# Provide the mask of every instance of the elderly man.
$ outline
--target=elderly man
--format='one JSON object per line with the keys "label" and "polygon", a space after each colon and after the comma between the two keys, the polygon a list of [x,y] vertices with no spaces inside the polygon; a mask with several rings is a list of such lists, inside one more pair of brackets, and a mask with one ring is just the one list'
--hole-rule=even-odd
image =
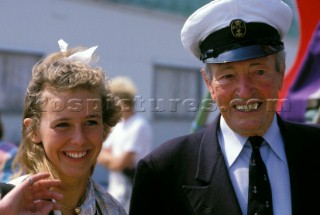
{"label": "elderly man", "polygon": [[285,59],[283,39],[289,29],[293,14],[289,6],[280,0],[215,0],[202,7],[189,17],[182,29],[181,37],[184,47],[204,62],[203,78],[213,99],[219,108],[221,113],[213,122],[204,129],[196,133],[173,139],[163,144],[139,162],[133,187],[130,215],[236,215],[245,214],[252,215],[269,214],[282,215],[319,213],[317,195],[320,191],[320,161],[318,154],[320,150],[320,129],[312,126],[300,125],[284,121],[276,112],[276,102],[283,83],[285,71]]}

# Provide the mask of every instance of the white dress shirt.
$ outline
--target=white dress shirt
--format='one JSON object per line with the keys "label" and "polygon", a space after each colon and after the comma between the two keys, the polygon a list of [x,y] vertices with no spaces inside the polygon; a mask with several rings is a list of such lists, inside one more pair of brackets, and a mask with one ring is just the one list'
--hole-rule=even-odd
{"label": "white dress shirt", "polygon": [[[274,215],[291,215],[291,195],[288,165],[285,152],[284,145],[278,124],[276,114],[271,125],[271,126],[263,136],[264,140],[260,148],[261,155],[266,167],[271,185],[273,207]],[[218,132],[218,136],[221,149],[225,159],[229,174],[232,183],[241,208],[243,214],[247,215],[249,177],[249,163],[251,155],[251,146],[247,141],[247,137],[241,136],[230,129],[223,118],[221,116],[220,124],[220,128]]]}

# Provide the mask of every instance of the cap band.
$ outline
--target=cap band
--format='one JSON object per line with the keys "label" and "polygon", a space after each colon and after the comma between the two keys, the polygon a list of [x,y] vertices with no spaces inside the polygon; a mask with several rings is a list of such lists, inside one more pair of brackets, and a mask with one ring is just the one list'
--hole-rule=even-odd
{"label": "cap band", "polygon": [[[263,23],[246,23],[240,19],[231,21],[230,26],[229,26],[219,30],[209,35],[200,45],[200,49],[202,54],[200,58],[203,62],[207,63],[210,62],[214,63],[229,62],[235,61],[239,59],[243,60],[252,58],[251,55],[254,56],[255,52],[251,52],[254,50],[259,50],[259,54],[255,57],[260,57],[272,54],[284,49],[283,43],[277,30],[271,26],[267,24]],[[247,55],[243,55],[245,53],[237,51],[237,49],[255,45],[259,45],[260,48],[256,49],[249,49],[252,51]],[[234,59],[229,58],[230,54],[224,55],[228,58],[224,59],[223,60],[223,56],[218,57],[223,53],[235,51],[232,55]],[[239,56],[239,57],[233,55],[237,53],[242,53],[243,57]]]}

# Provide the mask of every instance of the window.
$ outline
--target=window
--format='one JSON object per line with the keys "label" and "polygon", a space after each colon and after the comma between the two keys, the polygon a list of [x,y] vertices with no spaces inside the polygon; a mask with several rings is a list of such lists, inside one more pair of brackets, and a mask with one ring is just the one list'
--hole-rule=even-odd
{"label": "window", "polygon": [[21,112],[23,105],[25,93],[29,82],[31,78],[31,73],[33,65],[42,57],[38,54],[20,53],[0,51],[0,106],[0,110],[4,112]]}
{"label": "window", "polygon": [[150,99],[149,103],[150,103],[151,112],[153,112],[155,117],[182,118],[194,118],[199,110],[201,99],[201,76],[200,69],[188,68],[183,68],[166,66],[156,65],[155,70],[154,98]]}

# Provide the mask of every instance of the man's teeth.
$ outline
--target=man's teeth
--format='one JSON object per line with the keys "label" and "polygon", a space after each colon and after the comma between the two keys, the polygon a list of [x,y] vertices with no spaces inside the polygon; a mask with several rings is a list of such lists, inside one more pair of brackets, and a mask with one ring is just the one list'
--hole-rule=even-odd
{"label": "man's teeth", "polygon": [[248,112],[253,110],[257,110],[259,105],[258,103],[250,103],[252,104],[244,105],[236,105],[235,108],[240,111]]}
{"label": "man's teeth", "polygon": [[72,152],[67,152],[65,153],[68,157],[73,158],[80,158],[84,157],[87,153],[87,151],[85,152],[74,152],[70,153]]}

